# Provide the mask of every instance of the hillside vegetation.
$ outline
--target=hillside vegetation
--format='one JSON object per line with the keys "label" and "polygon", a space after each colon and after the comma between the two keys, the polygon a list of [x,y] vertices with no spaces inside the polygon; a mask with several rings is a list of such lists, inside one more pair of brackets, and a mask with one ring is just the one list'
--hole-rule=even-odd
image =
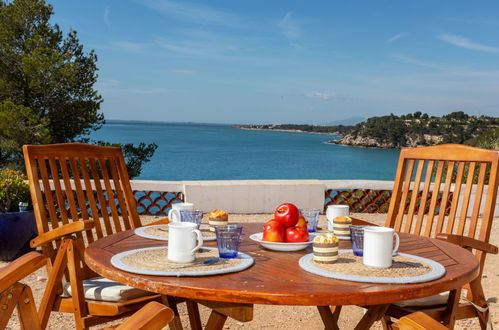
{"label": "hillside vegetation", "polygon": [[[483,140],[487,139],[489,132],[499,129],[499,118],[483,116],[471,116],[459,111],[440,117],[431,117],[426,114],[419,112],[412,114],[397,116],[392,114],[387,116],[375,117],[369,118],[366,122],[360,123],[355,126],[339,140],[329,141],[332,143],[355,146],[390,148],[412,147],[432,145],[446,143],[457,143],[462,144],[484,134]],[[495,136],[497,138],[497,132]]]}

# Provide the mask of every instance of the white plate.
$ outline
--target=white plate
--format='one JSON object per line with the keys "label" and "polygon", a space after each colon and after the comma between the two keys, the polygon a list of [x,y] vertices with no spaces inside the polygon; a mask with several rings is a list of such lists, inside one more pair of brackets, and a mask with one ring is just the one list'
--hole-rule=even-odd
{"label": "white plate", "polygon": [[292,251],[296,251],[304,249],[312,243],[314,235],[310,234],[309,241],[305,242],[294,243],[274,242],[262,241],[263,234],[261,231],[260,233],[256,233],[249,236],[250,239],[259,243],[263,247],[271,250],[280,251],[286,251],[288,252]]}
{"label": "white plate", "polygon": [[[162,227],[166,225],[153,225],[151,226],[147,226],[136,228],[134,232],[137,235],[142,237],[151,239],[164,241],[168,241],[168,237],[166,236],[159,236],[150,234],[145,232],[146,229],[151,228],[158,227]],[[203,235],[203,240],[206,241],[215,241],[216,237],[215,236],[209,237],[204,237]],[[200,232],[203,233],[203,231]]]}

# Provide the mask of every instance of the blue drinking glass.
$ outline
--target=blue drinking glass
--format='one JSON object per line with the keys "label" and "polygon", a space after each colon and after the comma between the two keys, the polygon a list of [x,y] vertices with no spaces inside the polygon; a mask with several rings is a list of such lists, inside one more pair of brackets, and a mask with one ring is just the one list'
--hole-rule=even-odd
{"label": "blue drinking glass", "polygon": [[202,220],[203,212],[200,210],[180,210],[180,214],[181,222],[188,222],[195,223],[195,225],[196,223],[198,230]]}
{"label": "blue drinking glass", "polygon": [[216,238],[219,255],[220,258],[236,258],[238,255],[238,251],[243,227],[238,225],[229,225],[225,226],[215,226]]}

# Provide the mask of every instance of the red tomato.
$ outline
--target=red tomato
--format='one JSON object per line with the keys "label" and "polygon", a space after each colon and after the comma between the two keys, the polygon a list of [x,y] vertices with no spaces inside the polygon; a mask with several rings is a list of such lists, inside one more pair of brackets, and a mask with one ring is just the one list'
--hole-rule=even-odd
{"label": "red tomato", "polygon": [[284,241],[285,229],[282,225],[282,224],[276,221],[274,220],[276,219],[271,219],[264,225],[263,230],[263,235],[262,240],[264,241],[275,242],[282,242]]}
{"label": "red tomato", "polygon": [[290,227],[295,226],[298,221],[299,215],[300,214],[298,208],[294,205],[290,203],[284,203],[277,207],[274,214],[274,219],[279,222],[286,228]]}
{"label": "red tomato", "polygon": [[307,228],[308,227],[290,227],[286,229],[284,242],[288,242],[290,243],[299,242],[307,242],[309,239],[309,234]]}

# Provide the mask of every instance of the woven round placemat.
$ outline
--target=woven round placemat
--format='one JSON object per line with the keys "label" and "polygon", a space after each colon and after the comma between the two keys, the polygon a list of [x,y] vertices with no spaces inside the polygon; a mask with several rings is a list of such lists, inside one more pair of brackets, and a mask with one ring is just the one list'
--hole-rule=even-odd
{"label": "woven round placemat", "polygon": [[300,259],[300,266],[307,271],[322,276],[351,281],[378,283],[392,283],[396,284],[405,283],[416,283],[430,281],[442,277],[445,273],[445,268],[440,264],[432,260],[407,254],[401,253],[393,257],[393,262],[392,267],[383,269],[364,266],[362,257],[354,256],[351,250],[340,250],[337,262],[333,264],[326,264],[318,263],[313,260],[313,253],[306,255]]}
{"label": "woven round placemat", "polygon": [[[135,230],[135,234],[142,237],[159,240],[168,240],[168,224],[163,224],[161,225],[157,225],[141,227]],[[203,240],[208,241],[212,241],[216,240],[215,232],[211,232],[209,229],[209,225],[205,224],[201,224],[200,228],[203,238]]]}
{"label": "woven round placemat", "polygon": [[202,248],[195,253],[195,261],[187,264],[182,264],[170,262],[167,257],[167,247],[154,247],[152,248],[145,248],[128,251],[120,253],[112,257],[111,261],[112,265],[119,269],[134,273],[149,275],[174,276],[202,276],[229,273],[244,270],[253,264],[253,258],[247,254],[239,253],[237,258],[220,258],[216,263],[208,265],[203,264],[203,261],[219,257],[217,248]]}

